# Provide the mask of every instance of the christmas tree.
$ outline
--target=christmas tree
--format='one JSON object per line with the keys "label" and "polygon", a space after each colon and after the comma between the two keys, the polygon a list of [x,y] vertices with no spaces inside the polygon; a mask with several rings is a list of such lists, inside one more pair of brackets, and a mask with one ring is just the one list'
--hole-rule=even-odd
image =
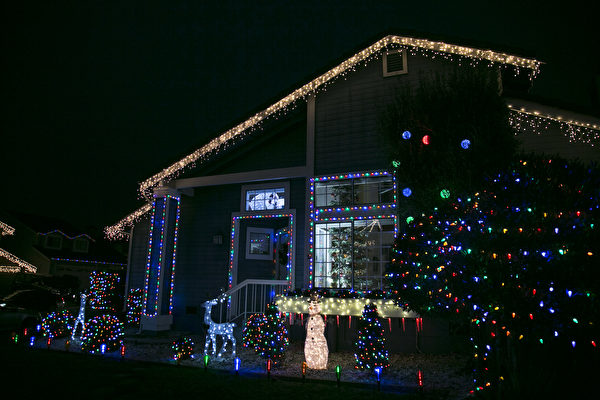
{"label": "christmas tree", "polygon": [[44,336],[47,336],[53,338],[58,338],[68,336],[71,332],[74,321],[73,315],[67,310],[62,310],[55,312],[49,313],[42,321],[42,328]]}
{"label": "christmas tree", "polygon": [[242,343],[244,347],[251,347],[264,358],[269,358],[276,362],[284,356],[286,350],[289,345],[289,341],[287,329],[284,320],[280,318],[278,309],[275,304],[268,304],[264,314],[255,314],[251,316],[246,323],[243,333]]}
{"label": "christmas tree", "polygon": [[376,304],[369,303],[364,306],[362,316],[359,321],[359,326],[357,342],[355,344],[356,351],[355,354],[355,368],[360,369],[368,368],[373,369],[377,367],[386,368],[389,366],[389,357],[388,352],[385,347],[385,342],[384,331],[378,319],[378,313]]}
{"label": "christmas tree", "polygon": [[120,293],[119,288],[120,278],[118,274],[114,273],[99,271],[93,271],[90,275],[90,286],[88,299],[88,303],[92,311],[96,313],[114,312],[121,308],[120,301]]}
{"label": "christmas tree", "polygon": [[141,288],[132,288],[129,292],[127,299],[127,308],[126,316],[127,324],[131,326],[137,326],[139,325],[142,308],[142,298],[143,292]]}
{"label": "christmas tree", "polygon": [[600,286],[600,272],[597,268],[600,238],[598,227],[600,192],[600,173],[597,168],[559,159],[529,156],[483,180],[478,190],[464,196],[451,197],[438,207],[415,218],[399,237],[395,246],[395,256],[388,276],[398,296],[398,302],[424,315],[436,313],[469,324],[473,346],[475,391],[492,389],[499,397],[528,393],[545,388],[550,391],[560,382],[569,381],[568,376],[578,380],[587,370],[583,367],[598,362],[597,342],[599,338],[597,297]]}

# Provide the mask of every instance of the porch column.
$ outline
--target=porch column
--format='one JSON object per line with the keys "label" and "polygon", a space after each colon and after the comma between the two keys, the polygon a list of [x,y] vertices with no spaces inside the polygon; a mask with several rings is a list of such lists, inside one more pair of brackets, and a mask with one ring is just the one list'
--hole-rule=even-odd
{"label": "porch column", "polygon": [[140,327],[141,331],[157,331],[170,330],[172,323],[173,290],[176,256],[180,197],[177,190],[170,188],[162,187],[155,189],[153,196],[153,206],[148,243],[148,252]]}

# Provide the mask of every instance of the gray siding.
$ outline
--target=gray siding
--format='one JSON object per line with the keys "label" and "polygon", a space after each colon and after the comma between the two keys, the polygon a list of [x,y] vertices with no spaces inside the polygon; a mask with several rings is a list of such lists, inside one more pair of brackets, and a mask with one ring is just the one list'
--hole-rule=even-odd
{"label": "gray siding", "polygon": [[443,72],[447,67],[455,65],[443,60],[434,60],[418,55],[409,55],[407,62],[408,73],[384,78],[381,58],[373,61],[351,73],[345,79],[341,79],[316,96],[315,119],[315,175],[343,172],[383,169],[389,167],[383,141],[378,132],[379,115],[393,99],[398,89],[404,86],[417,87],[421,79],[436,72]]}
{"label": "gray siding", "polygon": [[150,218],[148,217],[138,222],[134,227],[131,242],[131,256],[129,260],[129,278],[127,290],[134,288],[144,288],[145,270],[146,270],[148,251],[148,240],[150,225]]}

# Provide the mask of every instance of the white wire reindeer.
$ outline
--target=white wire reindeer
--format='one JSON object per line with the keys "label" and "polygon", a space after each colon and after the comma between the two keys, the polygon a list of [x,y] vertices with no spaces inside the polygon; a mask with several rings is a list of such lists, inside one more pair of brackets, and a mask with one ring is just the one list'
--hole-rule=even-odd
{"label": "white wire reindeer", "polygon": [[209,345],[212,341],[212,354],[215,355],[217,342],[217,336],[221,336],[223,343],[221,348],[216,358],[220,358],[225,350],[228,341],[231,341],[232,345],[232,354],[235,359],[236,352],[236,341],[233,335],[233,330],[236,325],[235,323],[215,323],[211,317],[211,307],[217,304],[217,299],[213,299],[202,304],[205,309],[204,323],[210,326],[209,327],[206,337],[204,354],[207,355]]}
{"label": "white wire reindeer", "polygon": [[80,294],[80,307],[78,316],[74,324],[72,332],[72,340],[76,340],[76,332],[79,325],[81,324],[81,334],[79,338],[83,337],[85,329],[85,308],[87,295],[85,291]]}

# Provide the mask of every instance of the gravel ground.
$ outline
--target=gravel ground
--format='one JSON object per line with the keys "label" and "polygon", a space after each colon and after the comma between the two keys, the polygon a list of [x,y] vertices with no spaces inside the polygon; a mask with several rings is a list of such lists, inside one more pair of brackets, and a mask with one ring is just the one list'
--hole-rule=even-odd
{"label": "gravel ground", "polygon": [[[434,391],[442,393],[443,398],[458,400],[466,397],[470,386],[470,375],[466,367],[470,358],[468,355],[454,354],[432,354],[410,353],[410,354],[390,354],[390,367],[385,370],[381,378],[381,387],[412,391],[417,389],[417,370],[422,370],[425,391]],[[175,365],[171,348],[172,342],[184,333],[171,332],[154,335],[140,335],[134,332],[127,332],[125,336],[125,358],[134,360],[169,363]],[[309,379],[336,381],[335,369],[338,364],[341,368],[341,382],[363,383],[376,385],[375,374],[371,371],[361,371],[354,368],[354,355],[350,352],[329,353],[328,366],[326,370],[307,370],[305,378]],[[301,365],[304,360],[303,343],[291,343],[283,359],[271,370],[271,376],[302,378]],[[238,341],[237,356],[241,359],[241,373],[266,374],[266,361],[251,350],[244,348]],[[196,354],[192,360],[182,360],[181,365],[193,366],[203,368],[202,354],[205,340],[198,335],[186,334],[194,341]],[[233,358],[229,352],[220,360],[210,358],[209,368],[233,371]],[[52,349],[65,350],[65,339],[56,339],[51,344]],[[36,340],[35,347],[47,347],[45,339]],[[76,352],[80,351],[76,343],[71,343],[69,351]],[[119,351],[105,356],[120,357]]]}

